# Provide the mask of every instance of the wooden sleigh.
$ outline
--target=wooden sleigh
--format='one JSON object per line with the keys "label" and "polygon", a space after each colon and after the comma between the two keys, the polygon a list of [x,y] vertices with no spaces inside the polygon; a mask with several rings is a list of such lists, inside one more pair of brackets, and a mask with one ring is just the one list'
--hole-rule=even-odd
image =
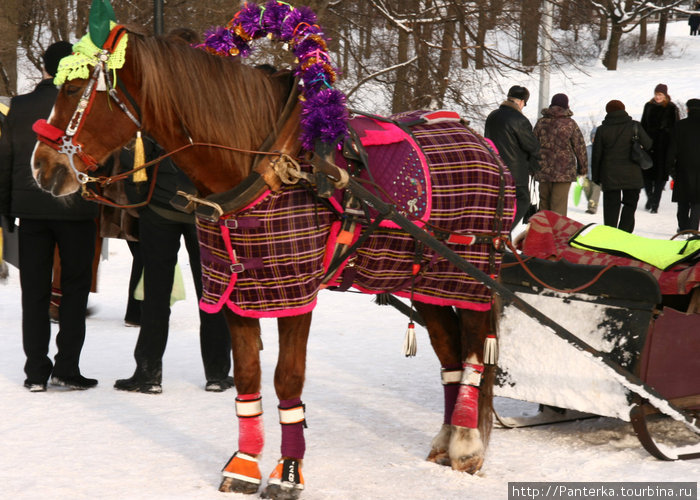
{"label": "wooden sleigh", "polygon": [[[506,287],[603,354],[623,372],[638,378],[673,405],[697,416],[700,409],[700,315],[694,311],[700,294],[700,289],[695,281],[697,264],[689,263],[674,267],[667,276],[624,261],[612,268],[608,261],[597,265],[572,263],[565,259],[555,260],[535,243],[525,241],[521,246],[545,258],[508,254],[504,259],[500,280]],[[496,418],[504,427],[520,427],[595,416],[604,416],[629,421],[642,445],[651,455],[664,460],[700,458],[700,442],[695,435],[686,440],[677,436],[659,416],[660,408],[630,391],[615,374],[596,365],[587,353],[558,338],[512,306],[505,306],[499,341],[500,353],[496,395],[540,404],[537,414],[507,416],[497,413]],[[532,222],[537,231],[547,227],[568,234],[570,221],[550,213],[537,214]],[[686,293],[668,294],[675,278],[675,290],[686,289]],[[660,442],[669,435],[673,435],[673,443]],[[568,253],[566,257],[575,261],[576,253]],[[558,234],[553,239],[565,238],[567,234]]]}

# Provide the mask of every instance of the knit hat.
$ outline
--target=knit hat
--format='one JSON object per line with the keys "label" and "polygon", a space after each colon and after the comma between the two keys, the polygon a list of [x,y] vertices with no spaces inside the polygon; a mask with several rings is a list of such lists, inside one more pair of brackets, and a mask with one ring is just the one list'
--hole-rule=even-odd
{"label": "knit hat", "polygon": [[654,92],[655,93],[661,93],[668,97],[668,89],[667,85],[663,84],[659,84],[655,87]]}
{"label": "knit hat", "polygon": [[558,93],[553,96],[551,102],[550,106],[558,106],[562,108],[567,109],[568,107],[568,96],[562,93]]}
{"label": "knit hat", "polygon": [[51,77],[55,77],[60,60],[72,53],[72,44],[65,41],[60,41],[54,43],[48,47],[43,56],[43,60],[46,71]]}
{"label": "knit hat", "polygon": [[508,92],[507,97],[510,98],[514,98],[518,99],[523,100],[526,105],[530,95],[530,94],[527,88],[520,86],[515,85],[511,87]]}
{"label": "knit hat", "polygon": [[621,110],[625,110],[625,106],[621,101],[617,100],[612,100],[607,103],[605,108],[606,112],[606,113],[610,113],[614,111]]}

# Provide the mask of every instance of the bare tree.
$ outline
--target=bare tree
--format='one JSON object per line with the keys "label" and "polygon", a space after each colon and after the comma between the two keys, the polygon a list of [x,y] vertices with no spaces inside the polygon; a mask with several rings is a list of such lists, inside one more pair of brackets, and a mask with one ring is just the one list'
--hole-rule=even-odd
{"label": "bare tree", "polygon": [[604,66],[609,70],[616,70],[618,61],[620,41],[623,33],[631,31],[644,19],[652,15],[666,13],[672,8],[684,2],[686,0],[587,0],[601,15],[610,25],[610,32],[607,42],[607,46],[603,59]]}

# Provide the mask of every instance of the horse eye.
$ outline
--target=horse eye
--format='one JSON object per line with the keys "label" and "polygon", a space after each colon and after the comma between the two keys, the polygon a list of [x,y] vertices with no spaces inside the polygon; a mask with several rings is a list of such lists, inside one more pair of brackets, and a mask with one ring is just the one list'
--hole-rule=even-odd
{"label": "horse eye", "polygon": [[66,88],[66,92],[67,96],[71,96],[75,95],[79,93],[81,89],[81,87],[76,85],[67,85]]}

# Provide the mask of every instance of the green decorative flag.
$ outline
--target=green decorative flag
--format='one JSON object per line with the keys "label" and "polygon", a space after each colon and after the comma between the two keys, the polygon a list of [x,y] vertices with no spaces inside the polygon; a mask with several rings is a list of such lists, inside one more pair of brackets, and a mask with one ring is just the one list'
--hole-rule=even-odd
{"label": "green decorative flag", "polygon": [[95,46],[102,47],[108,37],[110,30],[110,21],[116,21],[115,15],[113,9],[109,0],[93,0],[89,17],[89,31],[90,37]]}

